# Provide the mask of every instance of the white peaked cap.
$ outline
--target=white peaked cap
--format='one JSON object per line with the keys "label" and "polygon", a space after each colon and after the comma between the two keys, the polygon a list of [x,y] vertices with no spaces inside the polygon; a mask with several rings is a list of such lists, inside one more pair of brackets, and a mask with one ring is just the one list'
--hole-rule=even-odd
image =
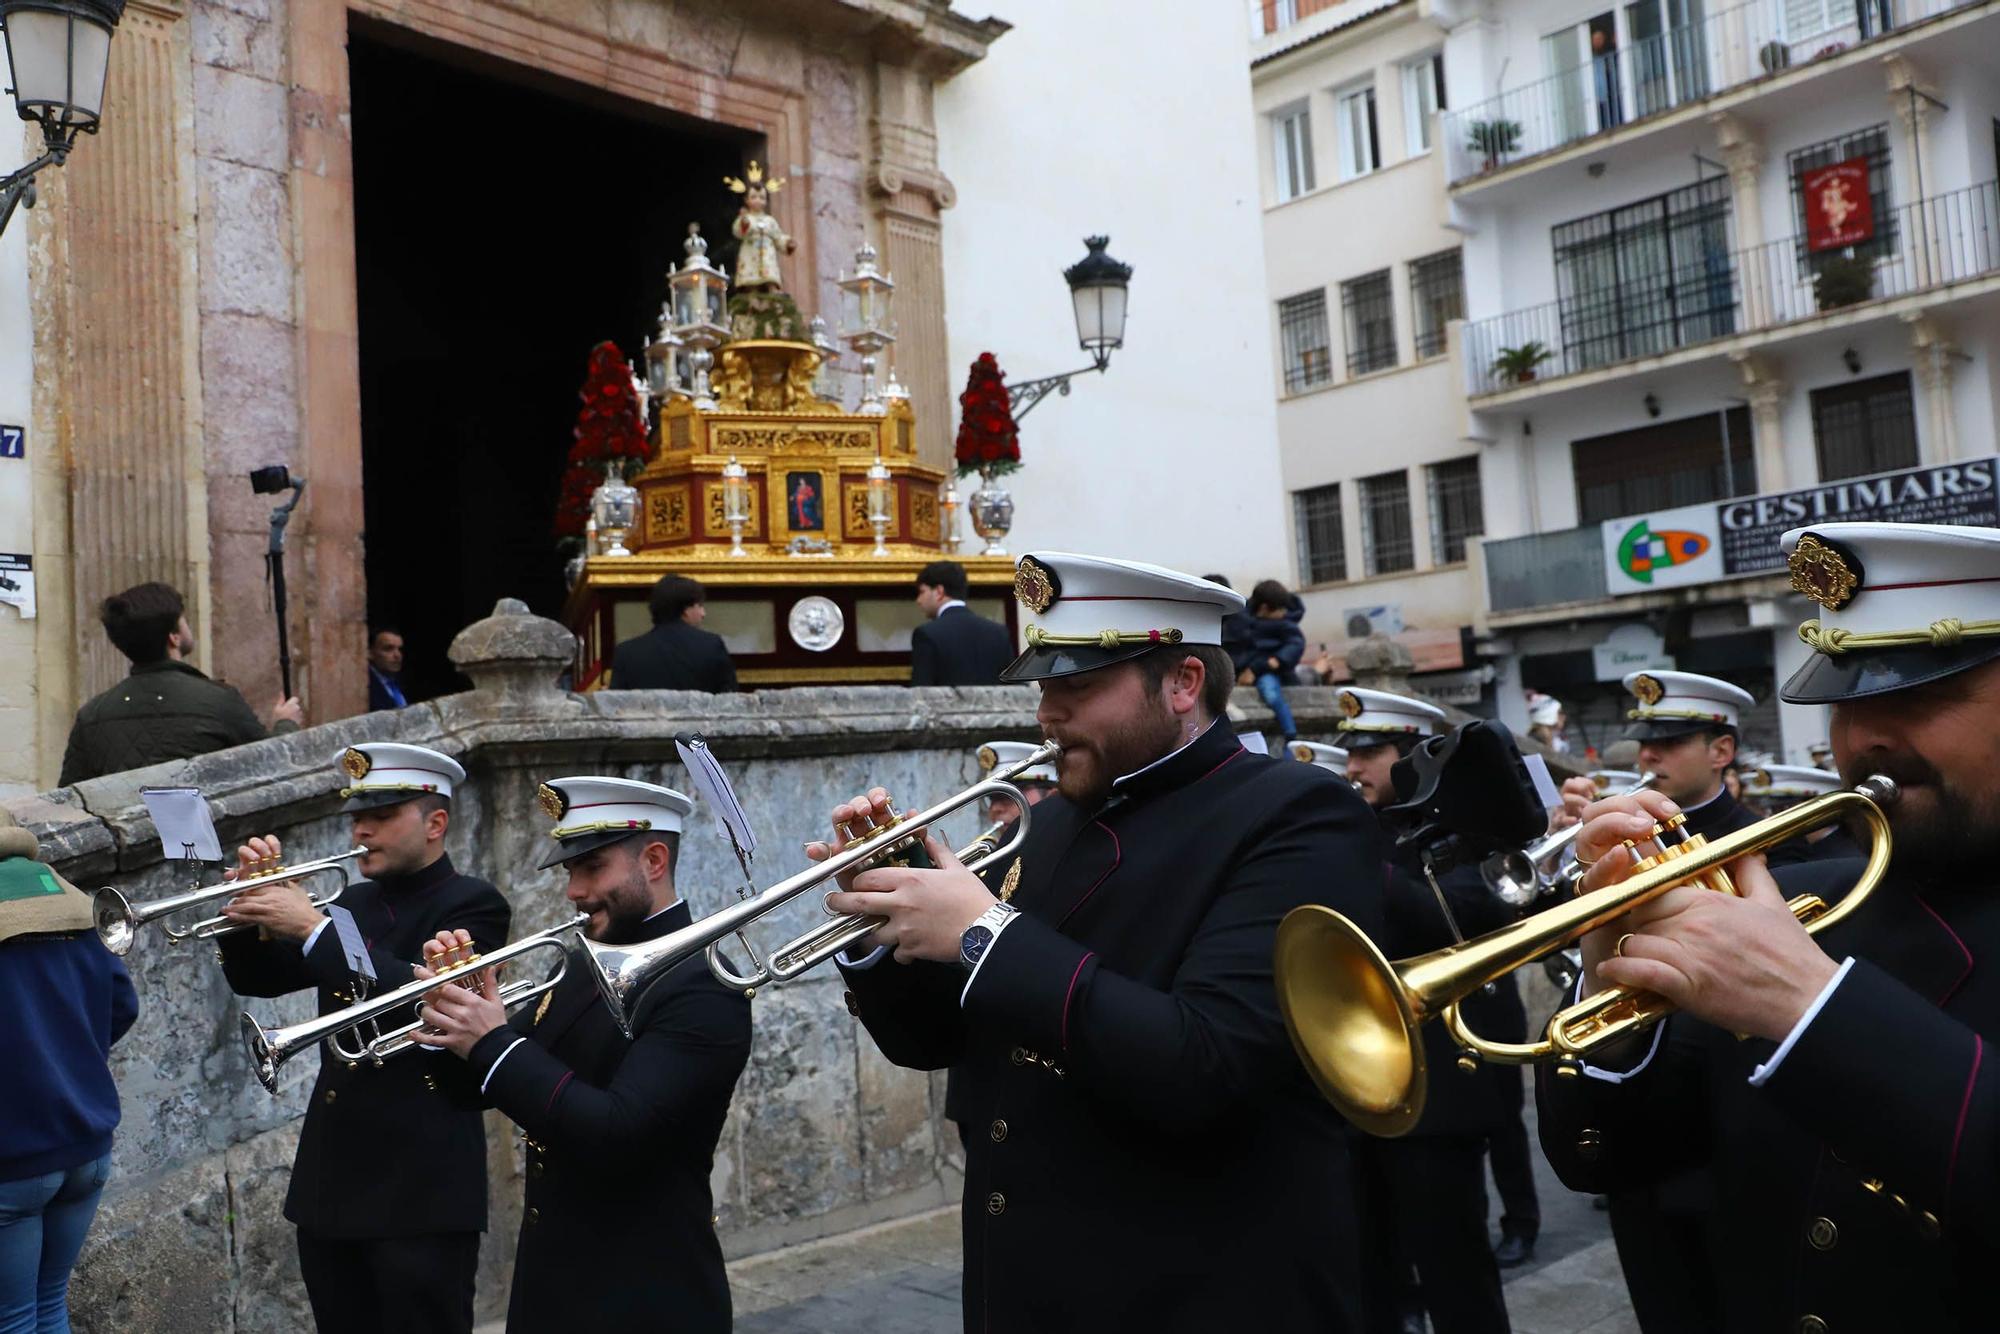
{"label": "white peaked cap", "polygon": [[466,772],[459,763],[443,753],[424,747],[399,743],[366,742],[345,748],[333,759],[349,780],[341,794],[346,800],[342,810],[353,812],[387,806],[430,793],[449,800],[456,784],[465,780]]}

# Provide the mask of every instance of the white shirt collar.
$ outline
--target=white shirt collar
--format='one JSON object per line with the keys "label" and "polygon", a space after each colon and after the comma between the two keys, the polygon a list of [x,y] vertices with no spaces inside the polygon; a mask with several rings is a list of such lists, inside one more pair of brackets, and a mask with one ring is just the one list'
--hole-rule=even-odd
{"label": "white shirt collar", "polygon": [[674,902],[648,916],[644,921],[649,922],[679,906],[683,902],[677,899]]}
{"label": "white shirt collar", "polygon": [[940,617],[947,611],[954,608],[962,608],[966,606],[965,601],[947,598],[939,607],[936,616]]}
{"label": "white shirt collar", "polygon": [[1210,726],[1194,736],[1188,738],[1182,745],[1151,763],[1134,772],[1115,779],[1113,785],[1115,789],[1153,769],[1160,767],[1172,759],[1188,746],[1193,744],[1223,719],[1219,717],[1212,720]]}

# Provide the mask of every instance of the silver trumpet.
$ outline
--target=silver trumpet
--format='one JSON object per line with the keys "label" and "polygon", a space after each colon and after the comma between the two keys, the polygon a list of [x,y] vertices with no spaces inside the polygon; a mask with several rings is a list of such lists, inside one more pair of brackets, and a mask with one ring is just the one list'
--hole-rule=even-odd
{"label": "silver trumpet", "polygon": [[[471,985],[471,972],[507,963],[536,951],[554,949],[560,966],[540,981],[522,979],[499,987],[500,1003],[511,1008],[551,990],[563,979],[568,967],[567,937],[588,922],[587,914],[578,914],[568,923],[505,945],[486,955],[471,954],[428,979],[417,979],[334,1012],[283,1028],[266,1027],[246,1011],[239,1022],[256,1076],[269,1092],[277,1092],[277,1072],[292,1056],[325,1040],[336,1057],[353,1065],[365,1061],[380,1067],[388,1058],[421,1044],[424,1024],[419,1018],[384,1031],[381,1019],[401,1007],[421,1002],[431,991],[450,985]],[[351,1045],[342,1045],[341,1036],[352,1031]]]}
{"label": "silver trumpet", "polygon": [[[929,808],[872,831],[812,867],[665,936],[624,946],[584,940],[586,956],[609,1009],[629,1037],[635,1003],[649,984],[691,956],[705,952],[710,969],[719,980],[752,996],[759,986],[790,981],[871,934],[884,919],[859,914],[839,915],[792,940],[764,961],[742,932],[746,927],[848,871],[859,870],[921,837],[926,827],[989,796],[1008,796],[1021,809],[1011,836],[999,842],[1000,826],[987,830],[959,855],[966,868],[977,871],[1014,854],[1028,834],[1031,806],[1011,780],[1026,769],[1055,760],[1062,748],[1049,741],[1016,763],[1000,767],[982,781]],[[721,957],[719,945],[733,935],[742,943],[756,969],[748,974],[736,974]]]}
{"label": "silver trumpet", "polygon": [[[1514,907],[1526,907],[1542,894],[1560,887],[1574,888],[1584,870],[1573,863],[1566,867],[1560,866],[1560,856],[1580,834],[1584,823],[1580,821],[1519,850],[1496,853],[1481,863],[1480,874],[1488,889],[1505,903]],[[1648,788],[1655,780],[1655,775],[1646,774],[1636,783],[1615,793],[1605,794],[1613,796],[1629,795]]]}
{"label": "silver trumpet", "polygon": [[333,903],[356,878],[355,870],[346,865],[365,855],[370,850],[358,846],[344,853],[249,877],[193,889],[179,895],[135,905],[119,889],[107,885],[93,894],[94,926],[104,946],[120,957],[129,951],[139,927],[158,921],[169,940],[207,939],[244,929],[248,924],[233,923],[219,914],[178,928],[168,919],[189,909],[227,899],[258,888],[297,881],[324,874],[338,875],[340,882],[331,893],[311,900],[318,909]]}

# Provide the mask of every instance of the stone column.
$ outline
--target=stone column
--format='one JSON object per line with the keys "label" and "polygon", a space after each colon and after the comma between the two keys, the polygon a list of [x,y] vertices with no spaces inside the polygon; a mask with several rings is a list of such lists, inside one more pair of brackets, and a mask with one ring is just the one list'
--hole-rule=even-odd
{"label": "stone column", "polygon": [[1960,353],[1946,331],[1929,314],[1915,313],[1902,317],[1910,330],[1913,359],[1913,371],[1924,397],[1923,419],[1924,427],[1920,440],[1920,459],[1927,464],[1947,463],[1955,459],[1959,454],[1952,396],[1954,373],[1953,361]]}
{"label": "stone column", "polygon": [[1773,317],[1771,262],[1764,249],[1765,231],[1757,171],[1763,159],[1763,150],[1753,128],[1731,113],[1721,113],[1711,117],[1723,163],[1729,175],[1743,305],[1739,314],[1738,331],[1760,329],[1769,324]]}
{"label": "stone column", "polygon": [[940,214],[955,202],[955,192],[938,168],[932,76],[917,67],[878,59],[874,69],[871,157],[867,178],[884,264],[897,283],[895,305],[898,339],[893,354],[897,376],[910,391],[918,429],[917,449],[920,460],[932,466],[947,467],[955,423],[953,371],[946,363],[946,336]]}
{"label": "stone column", "polygon": [[1732,354],[1742,379],[1750,406],[1756,464],[1756,490],[1764,492],[1785,490],[1789,483],[1782,436],[1781,409],[1787,386],[1769,359],[1749,354]]}
{"label": "stone column", "polygon": [[[189,128],[189,30],[180,0],[134,0],[125,13],[112,48],[101,133],[82,139],[66,165],[39,178],[45,205],[32,213],[31,284],[45,315],[38,323],[35,386],[38,449],[68,460],[67,542],[44,575],[42,600],[67,585],[72,636],[66,655],[42,663],[54,678],[42,686],[70,707],[125,675],[126,661],[105,640],[96,612],[105,596],[136,583],[160,579],[182,590],[207,648],[208,519],[201,479],[202,408],[196,341],[193,148]],[[55,538],[64,520],[43,510],[44,537]]]}
{"label": "stone column", "polygon": [[1922,289],[1937,280],[1935,222],[1924,205],[1923,194],[1937,192],[1932,176],[1935,160],[1931,151],[1930,123],[1939,108],[1925,97],[1934,91],[1908,58],[1898,55],[1884,60],[1890,105],[1894,111],[1897,139],[1893,152],[1899,166],[1896,183],[1900,199],[1913,205],[1899,242],[1911,259],[1909,286]]}

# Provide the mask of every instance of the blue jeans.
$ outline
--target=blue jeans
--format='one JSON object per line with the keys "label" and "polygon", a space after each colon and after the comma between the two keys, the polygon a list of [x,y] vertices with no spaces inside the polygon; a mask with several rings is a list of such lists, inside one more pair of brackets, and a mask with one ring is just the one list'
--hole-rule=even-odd
{"label": "blue jeans", "polygon": [[1255,685],[1261,699],[1273,713],[1284,740],[1289,741],[1296,737],[1296,726],[1290,710],[1283,696],[1279,677],[1274,673],[1266,672],[1256,676]]}
{"label": "blue jeans", "polygon": [[21,1180],[0,1182],[0,1334],[68,1334],[68,1284],[72,1268],[82,1248],[111,1167],[108,1155],[80,1166]]}

